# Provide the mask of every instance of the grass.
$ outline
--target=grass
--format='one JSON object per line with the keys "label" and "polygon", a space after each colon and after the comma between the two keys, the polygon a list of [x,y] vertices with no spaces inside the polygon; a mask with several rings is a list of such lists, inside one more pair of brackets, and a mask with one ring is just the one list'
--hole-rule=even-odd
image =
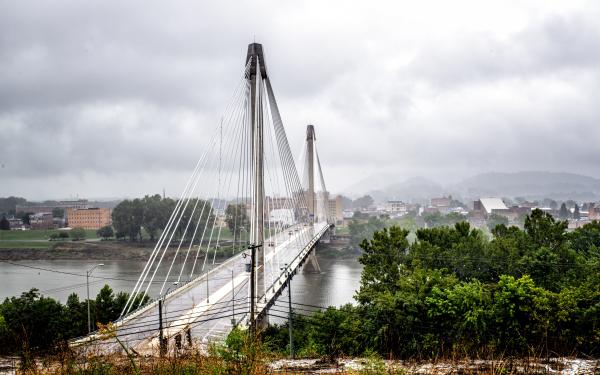
{"label": "grass", "polygon": [[45,249],[50,247],[54,243],[47,241],[16,241],[13,240],[9,241],[0,241],[0,248],[20,249],[33,248]]}
{"label": "grass", "polygon": [[[9,231],[0,231],[0,242],[8,240],[15,241],[48,240],[51,234],[60,232],[57,230],[11,230]],[[94,239],[98,238],[95,230],[86,230],[86,239]]]}
{"label": "grass", "polygon": [[335,230],[336,234],[342,235],[346,235],[350,233],[349,231],[349,227],[347,226],[336,226]]}

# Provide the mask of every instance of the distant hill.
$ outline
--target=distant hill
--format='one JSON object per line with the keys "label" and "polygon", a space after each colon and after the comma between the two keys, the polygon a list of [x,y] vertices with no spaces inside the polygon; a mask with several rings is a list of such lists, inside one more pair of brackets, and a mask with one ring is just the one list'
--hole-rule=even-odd
{"label": "distant hill", "polygon": [[431,180],[421,177],[414,177],[405,180],[399,183],[389,185],[383,189],[370,191],[369,194],[377,201],[384,201],[390,199],[394,199],[414,202],[417,201],[427,200],[432,197],[440,196],[445,194],[443,186]]}
{"label": "distant hill", "polygon": [[398,176],[387,176],[382,175],[374,176],[364,179],[349,188],[348,193],[356,195],[368,193],[378,202],[393,199],[409,201],[423,201],[433,197],[451,194],[456,197],[460,197],[467,201],[484,196],[515,197],[521,197],[532,200],[536,199],[551,198],[557,200],[564,200],[571,199],[583,201],[593,201],[600,200],[600,179],[578,174],[536,171],[526,171],[510,173],[483,173],[465,179],[458,183],[444,185],[422,177],[417,177],[399,180]]}
{"label": "distant hill", "polygon": [[579,174],[535,171],[526,171],[513,173],[484,173],[466,179],[451,188],[463,196],[475,197],[482,196],[500,196],[515,197],[519,196],[531,199],[551,198],[559,200],[573,199],[580,200],[595,200],[600,198],[600,180],[595,178]]}

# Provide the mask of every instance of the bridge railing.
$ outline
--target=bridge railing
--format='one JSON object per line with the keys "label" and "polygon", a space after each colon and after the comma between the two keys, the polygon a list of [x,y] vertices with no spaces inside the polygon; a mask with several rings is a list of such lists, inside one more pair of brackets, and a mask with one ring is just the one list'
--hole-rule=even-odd
{"label": "bridge railing", "polygon": [[[291,261],[287,268],[291,270],[290,275],[286,272],[282,272],[265,291],[264,295],[257,298],[257,316],[263,314],[264,310],[271,305],[284,284],[291,278],[291,272],[295,272],[296,270],[310,252],[315,245],[321,238],[326,231],[331,227],[331,224],[326,224],[303,248]],[[249,324],[248,319],[250,314],[245,314],[239,321],[238,325],[248,326]],[[260,302],[261,298],[264,302]]]}
{"label": "bridge railing", "polygon": [[[178,294],[185,292],[205,279],[210,279],[211,275],[222,270],[232,263],[239,259],[237,258],[240,253],[238,253],[233,256],[224,262],[219,264],[207,272],[185,282],[178,288],[168,291],[163,298],[163,301],[168,301],[175,293]],[[158,307],[158,299],[145,305],[143,305],[124,316],[114,321],[113,325],[116,330],[123,325],[148,311]],[[102,338],[99,331],[96,330],[87,335],[82,336],[69,340],[69,345],[76,346],[103,339]]]}

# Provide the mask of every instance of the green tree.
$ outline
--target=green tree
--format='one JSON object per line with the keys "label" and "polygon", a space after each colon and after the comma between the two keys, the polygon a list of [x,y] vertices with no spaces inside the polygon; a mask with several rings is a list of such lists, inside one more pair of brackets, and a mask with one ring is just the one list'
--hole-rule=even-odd
{"label": "green tree", "polygon": [[70,235],[72,239],[72,240],[76,241],[80,240],[84,240],[86,237],[86,232],[84,228],[80,227],[75,227],[77,228],[73,228],[70,232]]}
{"label": "green tree", "polygon": [[132,242],[137,239],[142,240],[141,229],[143,221],[144,208],[141,199],[135,199],[133,200],[125,200],[119,203],[114,209],[112,213],[113,226],[117,232],[126,234]]}
{"label": "green tree", "polygon": [[65,213],[63,208],[57,207],[56,207],[52,209],[52,214],[54,218],[63,218],[65,217],[64,213]]}
{"label": "green tree", "polygon": [[59,342],[68,338],[67,333],[68,321],[62,305],[53,299],[41,296],[37,289],[32,289],[19,297],[7,298],[0,306],[0,314],[4,319],[9,332],[2,340],[7,344],[0,347],[0,352],[4,354],[12,354],[19,352],[25,359],[31,354],[29,353],[48,349]]}
{"label": "green tree", "polygon": [[423,215],[423,219],[429,228],[437,227],[446,225],[449,226],[453,225],[457,223],[465,221],[466,218],[462,214],[455,212],[448,213],[447,215],[443,215],[437,211],[432,213],[428,213]]}
{"label": "green tree", "polygon": [[506,226],[507,224],[508,226],[508,218],[502,215],[496,214],[497,213],[492,213],[487,219],[487,225],[491,232],[496,226],[501,224]]}
{"label": "green tree", "polygon": [[565,203],[562,203],[560,207],[559,214],[559,218],[565,220],[563,219],[568,219],[570,215],[569,211],[567,208]]}
{"label": "green tree", "polygon": [[393,294],[396,289],[396,283],[400,275],[400,267],[406,255],[409,245],[407,239],[408,231],[399,227],[394,226],[373,232],[373,239],[369,240],[365,239],[360,245],[363,251],[359,261],[364,266],[361,276],[361,286],[357,296],[358,301],[364,303],[372,298],[374,294],[380,293],[383,291],[388,291]]}
{"label": "green tree", "polygon": [[30,215],[34,214],[29,212],[23,212],[20,217],[24,225],[30,225]]}
{"label": "green tree", "polygon": [[491,315],[489,309],[492,298],[490,291],[478,279],[453,285],[448,288],[434,287],[426,300],[428,317],[432,318],[439,332],[443,332],[445,344],[451,346],[457,342],[463,347],[471,351],[476,351],[480,345],[487,343],[490,338],[490,331],[493,326],[490,322]]}
{"label": "green tree", "polygon": [[536,286],[533,280],[528,275],[517,279],[511,276],[501,276],[494,297],[493,313],[495,326],[495,335],[498,345],[505,348],[510,353],[523,353],[527,351],[529,344],[534,345],[540,342],[547,334],[551,308],[551,298],[550,293]]}
{"label": "green tree", "polygon": [[180,209],[181,211],[181,218],[179,226],[177,228],[180,238],[183,237],[190,239],[194,236],[195,229],[198,228],[194,240],[198,241],[202,238],[199,234],[205,226],[209,225],[209,230],[212,225],[215,225],[215,217],[212,209],[211,202],[196,198],[183,201]]}
{"label": "green tree", "polygon": [[240,240],[241,236],[242,230],[249,231],[250,227],[250,221],[247,215],[246,210],[245,204],[229,204],[225,211],[225,220],[228,227],[230,231],[234,236],[234,242]]}
{"label": "green tree", "polygon": [[573,219],[578,220],[579,220],[581,216],[579,207],[575,202],[573,214]]}
{"label": "green tree", "polygon": [[555,249],[562,244],[565,240],[564,234],[568,225],[566,221],[562,221],[556,222],[550,214],[546,213],[539,209],[534,209],[530,215],[525,219],[524,230],[532,241],[532,245],[537,246],[546,246]]}
{"label": "green tree", "polygon": [[[70,323],[69,325],[68,336],[71,337],[78,337],[87,334],[87,305],[86,301],[81,301],[76,293],[71,293],[68,297],[67,302],[65,306],[68,319]],[[96,310],[92,308],[92,312]]]}
{"label": "green tree", "polygon": [[0,219],[0,230],[10,230],[10,224],[8,220],[7,220],[5,216],[2,216],[2,219]]}
{"label": "green tree", "polygon": [[97,235],[103,239],[106,240],[114,236],[114,232],[112,226],[108,225],[109,226],[105,226],[97,230]]}
{"label": "green tree", "polygon": [[119,315],[120,311],[116,311],[114,301],[115,297],[112,289],[108,285],[104,285],[104,286],[99,292],[95,300],[95,323],[106,324],[114,319]]}
{"label": "green tree", "polygon": [[348,227],[350,235],[350,247],[356,249],[360,246],[361,242],[365,239],[371,238],[374,232],[378,230],[382,230],[385,226],[385,221],[379,218],[375,217],[369,217],[366,222],[353,219],[349,224]]}
{"label": "green tree", "polygon": [[581,227],[576,229],[567,236],[573,249],[578,253],[588,256],[596,251],[600,249],[600,222],[595,220],[590,223],[586,224]]}
{"label": "green tree", "polygon": [[142,223],[144,228],[150,237],[150,240],[154,241],[159,231],[166,227],[169,217],[172,212],[175,205],[171,198],[162,199],[160,195],[156,194],[157,195],[150,196],[146,195],[142,200],[143,210],[143,218]]}
{"label": "green tree", "polygon": [[0,198],[0,214],[5,215],[17,215],[16,209],[16,205],[21,205],[27,203],[27,200],[24,198],[11,196],[6,198]]}

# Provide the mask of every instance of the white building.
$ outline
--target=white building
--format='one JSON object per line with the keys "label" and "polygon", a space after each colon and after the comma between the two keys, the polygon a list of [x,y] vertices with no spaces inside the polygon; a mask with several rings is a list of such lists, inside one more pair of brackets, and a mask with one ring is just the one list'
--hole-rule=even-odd
{"label": "white building", "polygon": [[400,214],[402,215],[407,213],[407,204],[401,201],[393,200],[391,201],[387,201],[386,207],[386,211],[396,214]]}
{"label": "white building", "polygon": [[492,214],[493,210],[508,210],[508,208],[503,201],[499,198],[495,198],[489,197],[491,198],[481,198],[474,202],[474,211],[481,211],[488,215]]}

